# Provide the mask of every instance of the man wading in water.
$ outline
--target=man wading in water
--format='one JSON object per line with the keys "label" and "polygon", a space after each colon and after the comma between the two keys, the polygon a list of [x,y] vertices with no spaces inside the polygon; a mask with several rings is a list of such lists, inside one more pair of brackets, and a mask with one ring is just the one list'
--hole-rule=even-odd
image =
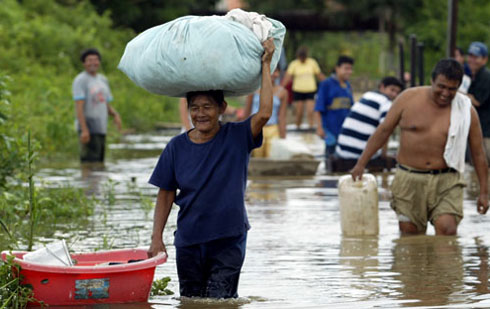
{"label": "man wading in water", "polygon": [[480,214],[485,214],[488,209],[488,191],[487,187],[488,167],[482,143],[482,133],[478,116],[468,97],[457,92],[463,76],[463,67],[454,59],[443,59],[437,63],[432,73],[432,85],[407,89],[394,102],[384,121],[370,138],[360,158],[351,172],[353,179],[361,178],[365,167],[372,155],[385,144],[397,125],[401,127],[400,144],[397,159],[399,163],[392,186],[393,199],[391,205],[398,217],[401,234],[422,234],[426,232],[428,220],[433,224],[437,235],[456,235],[458,224],[463,217],[463,186],[462,174],[465,165],[464,160],[467,140],[470,147],[473,161],[480,186],[480,192],[477,202],[477,209]]}

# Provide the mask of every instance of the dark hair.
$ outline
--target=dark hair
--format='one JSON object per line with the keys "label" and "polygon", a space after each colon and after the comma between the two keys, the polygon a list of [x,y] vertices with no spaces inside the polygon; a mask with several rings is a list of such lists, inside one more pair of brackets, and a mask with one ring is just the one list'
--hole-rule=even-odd
{"label": "dark hair", "polygon": [[345,63],[347,63],[353,65],[354,63],[354,59],[351,57],[343,55],[341,55],[340,57],[339,55],[336,66],[338,67]]}
{"label": "dark hair", "polygon": [[386,77],[385,77],[381,80],[380,85],[382,85],[385,87],[392,86],[390,85],[396,86],[403,90],[404,89],[404,85],[403,84],[398,78],[392,76],[388,76]]}
{"label": "dark hair", "polygon": [[90,55],[97,55],[99,59],[99,61],[101,60],[101,56],[98,50],[94,48],[89,48],[87,49],[86,49],[81,52],[80,59],[82,63],[85,62],[85,58]]}
{"label": "dark hair", "polygon": [[455,50],[457,50],[463,57],[465,54],[464,50],[460,47],[456,47]]}
{"label": "dark hair", "polygon": [[296,53],[296,57],[302,60],[305,60],[308,56],[308,48],[306,46],[302,46],[300,47],[299,47]]}
{"label": "dark hair", "polygon": [[206,96],[210,98],[220,107],[222,107],[225,100],[224,99],[224,95],[222,90],[210,90],[206,91],[198,91],[188,92],[186,95],[187,103],[188,107],[189,107],[191,103],[196,97],[201,95]]}
{"label": "dark hair", "polygon": [[457,80],[461,84],[464,72],[462,65],[454,59],[450,58],[446,58],[439,61],[435,66],[432,72],[432,79],[434,82],[438,75],[444,75],[447,79],[452,80]]}

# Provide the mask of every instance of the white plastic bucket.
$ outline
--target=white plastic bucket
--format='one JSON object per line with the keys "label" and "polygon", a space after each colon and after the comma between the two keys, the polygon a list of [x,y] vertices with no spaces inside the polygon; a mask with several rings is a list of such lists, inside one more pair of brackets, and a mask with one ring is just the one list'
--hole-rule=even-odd
{"label": "white plastic bucket", "polygon": [[338,185],[342,235],[348,236],[377,235],[379,232],[378,205],[378,199],[377,184],[375,176],[371,174],[364,174],[361,181],[353,181],[351,175],[347,175],[340,177]]}

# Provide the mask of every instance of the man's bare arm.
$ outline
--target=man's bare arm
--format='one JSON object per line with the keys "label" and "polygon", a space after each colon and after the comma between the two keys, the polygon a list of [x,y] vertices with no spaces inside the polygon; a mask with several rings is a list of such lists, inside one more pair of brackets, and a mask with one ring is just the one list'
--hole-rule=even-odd
{"label": "man's bare arm", "polygon": [[407,94],[403,93],[396,99],[387,114],[385,120],[381,123],[373,134],[368,140],[366,147],[351,172],[351,174],[354,180],[358,179],[362,179],[362,175],[367,164],[373,155],[382,147],[387,143],[390,136],[400,121],[403,110],[404,103],[407,99]]}
{"label": "man's bare arm", "polygon": [[318,80],[318,81],[322,81],[326,79],[326,76],[321,72],[319,73],[317,73],[316,76]]}
{"label": "man's bare arm", "polygon": [[286,130],[287,114],[288,94],[287,92],[283,87],[280,92],[279,97],[281,102],[279,110],[278,121],[279,130],[280,138],[285,138],[286,136]]}
{"label": "man's bare arm", "polygon": [[488,165],[485,154],[483,144],[483,137],[479,120],[476,110],[472,106],[471,111],[471,122],[469,134],[469,144],[471,151],[472,158],[474,166],[479,182],[480,188],[480,192],[479,197],[477,201],[477,211],[481,214],[485,214],[488,209]]}
{"label": "man's bare arm", "polygon": [[76,113],[81,132],[80,139],[81,143],[85,144],[89,142],[90,140],[90,133],[87,125],[86,120],[84,113],[84,107],[85,101],[83,100],[78,100],[75,102],[76,106]]}
{"label": "man's bare arm", "polygon": [[316,123],[317,127],[316,129],[316,133],[320,138],[325,139],[326,135],[326,133],[324,129],[323,128],[322,120],[322,116],[320,112],[316,111],[314,113],[314,119]]}
{"label": "man's bare arm", "polygon": [[120,116],[111,104],[107,103],[108,113],[108,114],[114,118],[114,122],[116,125],[119,131],[121,132],[122,128],[122,122]]}
{"label": "man's bare arm", "polygon": [[287,87],[287,86],[291,81],[293,77],[292,75],[286,72],[286,74],[285,74],[281,83],[281,86],[285,88]]}
{"label": "man's bare arm", "polygon": [[388,140],[382,147],[382,151],[381,156],[384,158],[386,158],[388,154]]}

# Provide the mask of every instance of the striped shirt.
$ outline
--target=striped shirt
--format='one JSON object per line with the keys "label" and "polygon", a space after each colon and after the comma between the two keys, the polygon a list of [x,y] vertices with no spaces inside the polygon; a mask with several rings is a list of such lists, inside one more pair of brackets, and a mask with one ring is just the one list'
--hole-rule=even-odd
{"label": "striped shirt", "polygon": [[[391,106],[391,102],[387,96],[376,91],[369,91],[362,96],[360,100],[353,105],[349,114],[343,123],[337,142],[336,149],[336,154],[339,158],[346,159],[355,159],[359,158],[367,144],[367,140],[375,131],[379,124],[383,122],[386,115]],[[378,157],[381,153],[380,149],[373,157]]]}

